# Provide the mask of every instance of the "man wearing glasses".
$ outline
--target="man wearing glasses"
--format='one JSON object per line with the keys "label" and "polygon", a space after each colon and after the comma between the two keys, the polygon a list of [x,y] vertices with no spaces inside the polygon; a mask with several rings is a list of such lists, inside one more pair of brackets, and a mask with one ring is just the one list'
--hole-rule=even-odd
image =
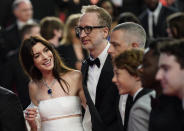
{"label": "man wearing glasses", "polygon": [[84,129],[87,131],[93,130],[91,131],[123,131],[122,123],[120,114],[118,108],[119,96],[118,91],[116,87],[112,82],[113,72],[110,55],[108,55],[107,51],[110,45],[107,39],[109,35],[112,20],[110,15],[102,8],[92,5],[90,6],[83,6],[82,11],[82,15],[80,19],[77,27],[75,28],[76,32],[80,39],[84,48],[88,50],[90,54],[89,58],[83,62],[82,68],[83,78],[83,86],[85,94],[87,101],[87,105],[83,121]]}

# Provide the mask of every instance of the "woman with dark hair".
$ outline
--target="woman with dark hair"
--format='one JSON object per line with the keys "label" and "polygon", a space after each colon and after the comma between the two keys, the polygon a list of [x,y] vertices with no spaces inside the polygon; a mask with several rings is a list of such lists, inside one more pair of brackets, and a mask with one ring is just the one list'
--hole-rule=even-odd
{"label": "woman with dark hair", "polygon": [[[80,72],[71,69],[65,66],[62,62],[58,54],[52,45],[46,40],[39,36],[34,36],[27,39],[23,42],[20,48],[19,56],[21,64],[25,72],[29,76],[30,80],[29,87],[29,92],[32,103],[38,107],[38,112],[41,118],[41,125],[42,131],[47,131],[70,130],[83,131],[81,119],[81,102],[79,98],[85,103],[85,99],[82,88],[82,76]],[[33,130],[37,130],[37,126],[35,120],[37,112],[35,108],[28,108],[26,112],[26,119],[29,123],[32,129]]]}

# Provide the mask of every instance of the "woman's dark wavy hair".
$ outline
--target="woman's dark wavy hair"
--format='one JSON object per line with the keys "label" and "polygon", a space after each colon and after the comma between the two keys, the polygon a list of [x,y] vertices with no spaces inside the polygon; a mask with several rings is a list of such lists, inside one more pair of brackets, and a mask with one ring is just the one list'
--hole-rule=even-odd
{"label": "woman's dark wavy hair", "polygon": [[125,51],[124,52],[119,54],[114,60],[113,62],[115,66],[119,69],[125,69],[133,76],[139,76],[140,72],[138,69],[138,67],[142,64],[143,58],[143,54],[144,54],[143,50],[139,49],[133,49]]}
{"label": "woman's dark wavy hair", "polygon": [[[50,43],[42,37],[40,36],[33,36],[29,38],[25,40],[24,40],[20,47],[19,54],[19,59],[22,66],[24,70],[24,71],[28,76],[28,77],[34,81],[38,81],[42,80],[42,73],[34,66],[33,55],[32,47],[38,43],[38,42],[41,43],[49,49],[52,53],[54,58],[54,62],[53,75],[58,81],[59,82],[61,87],[64,91],[66,93],[68,93],[69,90],[68,89],[69,85],[65,80],[60,77],[60,75],[64,74],[72,70],[64,65],[59,55],[52,44]],[[67,91],[64,89],[62,83],[59,81],[63,81],[64,83],[67,87]]]}

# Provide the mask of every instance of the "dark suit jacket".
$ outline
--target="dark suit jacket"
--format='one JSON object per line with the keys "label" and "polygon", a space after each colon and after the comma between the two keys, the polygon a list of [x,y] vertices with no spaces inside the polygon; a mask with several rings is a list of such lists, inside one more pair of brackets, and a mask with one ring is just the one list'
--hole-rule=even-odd
{"label": "dark suit jacket", "polygon": [[25,109],[30,103],[29,93],[28,88],[29,79],[28,78],[23,71],[23,70],[19,62],[18,57],[18,53],[17,53],[11,57],[11,59],[2,66],[0,68],[1,75],[0,78],[0,85],[4,87],[17,93],[22,105],[23,109]]}
{"label": "dark suit jacket", "polygon": [[[74,51],[73,45],[72,44],[68,44],[66,45],[62,45],[58,47],[57,48],[58,51],[60,56],[61,56],[62,59],[65,64],[69,67],[75,69],[76,67],[75,68],[75,63],[78,61],[76,55]],[[88,58],[88,52],[84,49],[83,48],[83,53],[84,59]]]}
{"label": "dark suit jacket", "polygon": [[[18,29],[17,25],[16,23],[12,25],[6,29],[2,32],[2,36],[4,41],[3,54],[2,52],[4,60],[4,61],[8,61],[7,60],[11,54],[15,54],[12,52],[18,52],[18,49],[21,43],[21,39],[19,30]],[[11,51],[12,53],[9,52]]]}
{"label": "dark suit jacket", "polygon": [[[164,37],[168,36],[168,35],[166,31],[167,26],[166,24],[166,20],[167,16],[168,16],[173,13],[177,11],[172,8],[170,8],[162,6],[158,19],[158,22],[155,28],[156,32],[156,38],[159,37]],[[143,26],[145,30],[149,37],[149,30],[148,19],[148,15],[147,8],[139,17],[140,21],[141,19],[142,26]]]}
{"label": "dark suit jacket", "polygon": [[13,15],[12,6],[14,0],[0,0],[0,25],[2,28],[6,28],[7,27],[15,21],[15,16]]}
{"label": "dark suit jacket", "polygon": [[108,56],[102,69],[97,86],[96,93],[96,97],[95,106],[90,96],[86,84],[87,86],[87,82],[88,76],[87,76],[89,64],[88,66],[87,61],[84,61],[82,66],[83,80],[83,85],[84,91],[87,101],[91,115],[92,125],[92,130],[95,131],[123,131],[122,122],[118,108],[119,102],[119,96],[117,88],[113,83],[112,80],[113,74],[113,70],[110,56]]}
{"label": "dark suit jacket", "polygon": [[18,100],[15,94],[8,90],[4,88],[0,87],[0,119],[0,131],[26,131],[25,121],[23,115],[23,111],[19,101]]}
{"label": "dark suit jacket", "polygon": [[181,99],[180,101],[177,97],[169,96],[162,95],[154,100],[153,98],[151,104],[152,108],[150,116],[149,127],[149,131],[184,131],[184,112],[182,108],[182,106]]}

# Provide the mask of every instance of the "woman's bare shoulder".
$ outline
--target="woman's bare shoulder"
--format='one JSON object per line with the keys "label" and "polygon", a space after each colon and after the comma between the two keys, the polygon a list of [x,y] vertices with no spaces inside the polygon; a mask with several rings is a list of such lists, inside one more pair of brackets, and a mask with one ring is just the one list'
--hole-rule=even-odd
{"label": "woman's bare shoulder", "polygon": [[31,80],[28,85],[29,87],[30,88],[34,88],[32,89],[36,88],[36,82],[32,80]]}
{"label": "woman's bare shoulder", "polygon": [[38,100],[36,99],[37,97],[38,87],[37,82],[31,80],[28,85],[29,89],[29,93],[31,100],[34,104],[34,105],[38,105]]}
{"label": "woman's bare shoulder", "polygon": [[65,74],[66,77],[71,79],[74,80],[75,79],[76,80],[81,78],[82,74],[79,70],[73,70]]}
{"label": "woman's bare shoulder", "polygon": [[38,90],[38,83],[32,80],[31,80],[28,85],[29,89],[29,91],[34,92]]}

